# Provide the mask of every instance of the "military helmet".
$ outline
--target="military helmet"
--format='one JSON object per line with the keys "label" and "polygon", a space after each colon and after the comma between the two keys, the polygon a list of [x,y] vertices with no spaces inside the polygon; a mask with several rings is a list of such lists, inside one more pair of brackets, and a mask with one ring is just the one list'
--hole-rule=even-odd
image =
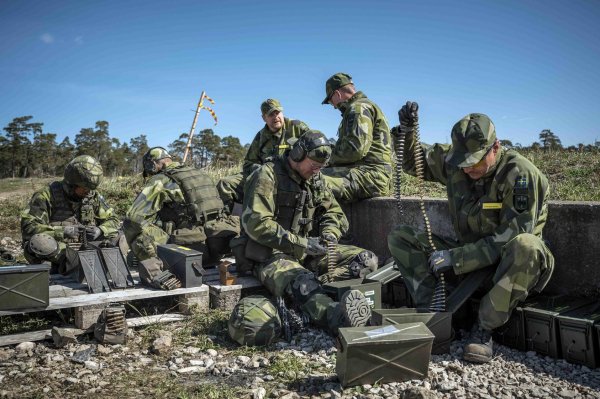
{"label": "military helmet", "polygon": [[152,174],[156,172],[154,162],[158,161],[165,158],[172,158],[168,151],[162,147],[152,147],[144,154],[143,159],[144,172],[148,174]]}
{"label": "military helmet", "polygon": [[78,186],[93,190],[99,185],[103,175],[103,169],[99,162],[94,158],[88,155],[82,155],[75,158],[67,164],[64,173],[64,181],[71,186]]}
{"label": "military helmet", "polygon": [[59,247],[57,242],[54,238],[47,234],[41,233],[37,233],[32,236],[28,244],[28,248],[30,252],[34,254],[35,256],[43,259],[47,259],[56,255],[59,251]]}
{"label": "military helmet", "polygon": [[326,96],[322,103],[323,104],[327,104],[330,100],[330,98],[334,91],[342,87],[353,83],[351,76],[345,73],[336,73],[329,78],[326,82],[325,88],[326,90]]}
{"label": "military helmet", "polygon": [[264,296],[260,295],[253,295],[242,298],[235,306],[228,322],[228,329],[230,337],[241,345],[254,346],[268,345],[281,335],[281,322],[276,308],[270,300]]}
{"label": "military helmet", "polygon": [[296,140],[292,144],[292,148],[289,155],[291,159],[297,162],[301,162],[306,157],[307,157],[316,162],[325,163],[329,160],[332,152],[331,145],[329,141],[322,132],[315,130],[309,130],[303,134]]}
{"label": "military helmet", "polygon": [[446,158],[446,162],[451,165],[461,168],[471,167],[481,161],[496,141],[496,137],[495,126],[487,115],[476,113],[471,113],[461,119],[453,126],[451,135],[452,139],[452,146]]}

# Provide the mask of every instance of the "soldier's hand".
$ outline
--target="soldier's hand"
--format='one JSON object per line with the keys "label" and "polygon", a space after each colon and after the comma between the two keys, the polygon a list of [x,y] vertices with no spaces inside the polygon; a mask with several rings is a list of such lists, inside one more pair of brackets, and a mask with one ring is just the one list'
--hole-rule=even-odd
{"label": "soldier's hand", "polygon": [[99,227],[95,226],[86,226],[85,229],[86,236],[87,240],[93,241],[98,239],[103,235],[102,231]]}
{"label": "soldier's hand", "polygon": [[68,226],[64,226],[63,229],[63,236],[70,239],[75,239],[79,238],[79,235],[82,230],[82,226],[78,225],[70,225]]}
{"label": "soldier's hand", "polygon": [[322,233],[321,237],[323,240],[337,244],[338,241],[336,237],[333,233],[327,232],[326,233]]}
{"label": "soldier's hand", "polygon": [[407,128],[414,127],[418,122],[418,103],[409,101],[399,110],[399,117],[400,123],[402,127],[409,127]]}
{"label": "soldier's hand", "polygon": [[429,258],[429,263],[430,271],[437,276],[442,273],[452,270],[452,262],[451,255],[449,250],[440,250],[438,251],[434,251]]}
{"label": "soldier's hand", "polygon": [[321,256],[326,254],[327,252],[327,248],[323,245],[321,244],[320,239],[321,238],[315,237],[309,237],[307,247],[305,251],[306,254],[312,256]]}

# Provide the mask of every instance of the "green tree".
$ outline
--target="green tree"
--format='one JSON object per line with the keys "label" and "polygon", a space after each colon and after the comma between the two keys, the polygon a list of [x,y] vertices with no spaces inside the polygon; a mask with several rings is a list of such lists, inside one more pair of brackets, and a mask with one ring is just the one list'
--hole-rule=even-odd
{"label": "green tree", "polygon": [[13,119],[7,126],[3,128],[6,139],[2,141],[2,147],[1,152],[4,153],[3,158],[7,158],[8,172],[5,174],[14,177],[27,177],[29,174],[29,167],[31,163],[31,143],[29,136],[33,134],[38,134],[42,132],[43,123],[28,122],[32,119],[32,116],[21,116]]}
{"label": "green tree", "polygon": [[34,139],[31,148],[32,174],[39,177],[50,176],[54,176],[58,159],[56,156],[57,147],[56,138],[56,134],[52,133],[43,133],[39,132],[34,135]]}
{"label": "green tree", "polygon": [[113,142],[112,144],[108,131],[109,123],[105,121],[97,121],[94,129],[92,128],[83,128],[75,137],[76,155],[90,155],[95,157],[101,164],[103,168],[107,168],[109,166]]}
{"label": "green tree", "polygon": [[133,158],[132,173],[141,173],[143,170],[143,165],[142,161],[143,155],[147,152],[149,148],[146,135],[142,134],[140,136],[130,139],[129,147],[131,154]]}
{"label": "green tree", "polygon": [[71,142],[68,136],[63,139],[63,140],[57,147],[57,157],[55,168],[55,175],[59,176],[63,174],[64,169],[68,162],[74,158],[75,148]]}
{"label": "green tree", "polygon": [[543,129],[539,135],[540,141],[544,149],[550,151],[560,150],[562,147],[561,141],[558,136],[553,133],[550,129]]}
{"label": "green tree", "polygon": [[215,155],[217,162],[222,162],[229,167],[241,161],[245,154],[244,148],[241,144],[239,138],[232,136],[226,136],[221,139],[220,147]]}

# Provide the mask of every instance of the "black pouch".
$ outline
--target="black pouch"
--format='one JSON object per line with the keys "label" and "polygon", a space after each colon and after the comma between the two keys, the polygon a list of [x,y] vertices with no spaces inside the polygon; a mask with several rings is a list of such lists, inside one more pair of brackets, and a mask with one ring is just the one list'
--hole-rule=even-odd
{"label": "black pouch", "polygon": [[245,249],[245,257],[249,259],[253,260],[257,262],[265,262],[270,259],[273,255],[273,248],[268,247],[258,243],[252,239],[248,239]]}
{"label": "black pouch", "polygon": [[198,226],[191,229],[187,228],[177,229],[171,234],[169,242],[174,244],[186,246],[191,244],[204,243],[207,237],[203,227]]}
{"label": "black pouch", "polygon": [[249,259],[245,256],[245,252],[246,246],[249,240],[247,236],[243,235],[242,236],[236,237],[231,240],[229,244],[232,252],[234,256],[236,264],[236,271],[239,277],[240,276],[248,275],[252,274],[254,268],[255,262]]}

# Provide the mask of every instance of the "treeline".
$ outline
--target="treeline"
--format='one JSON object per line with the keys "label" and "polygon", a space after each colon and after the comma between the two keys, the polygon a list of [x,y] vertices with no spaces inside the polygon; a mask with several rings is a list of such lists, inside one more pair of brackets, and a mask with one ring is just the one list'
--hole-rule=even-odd
{"label": "treeline", "polygon": [[[105,121],[97,121],[94,128],[82,128],[73,141],[67,136],[59,144],[56,140],[57,134],[43,132],[43,123],[32,122],[33,116],[16,117],[4,128],[0,138],[0,177],[41,177],[61,175],[66,164],[75,156],[86,154],[91,155],[98,159],[107,175],[118,176],[140,173],[143,169],[142,160],[143,154],[150,148],[146,135],[140,135],[129,140],[129,144],[109,135],[109,123]],[[206,129],[195,135],[192,142],[191,161],[197,167],[204,167],[209,165],[230,166],[239,162],[243,159],[247,148],[242,145],[237,137],[229,136],[221,138],[211,129]],[[187,133],[183,133],[167,147],[175,158],[182,159],[187,142]]]}

